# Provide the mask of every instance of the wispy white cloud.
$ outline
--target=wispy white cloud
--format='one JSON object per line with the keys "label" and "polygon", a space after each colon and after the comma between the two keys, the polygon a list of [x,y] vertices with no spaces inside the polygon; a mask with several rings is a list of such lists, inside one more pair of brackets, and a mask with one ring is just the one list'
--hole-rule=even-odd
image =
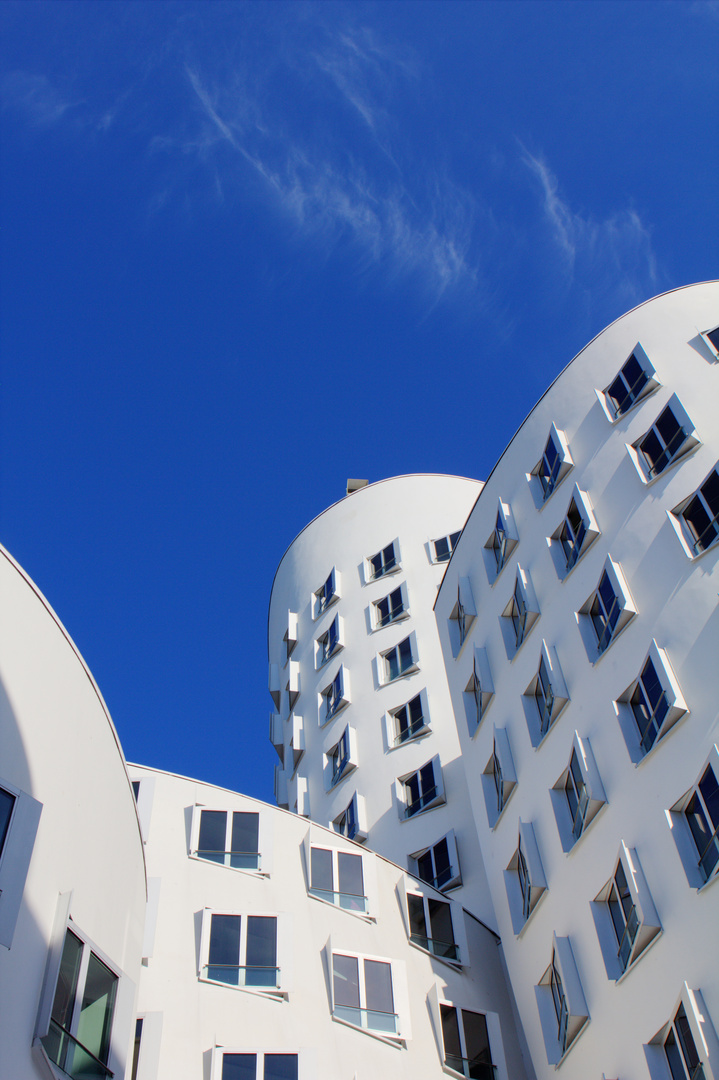
{"label": "wispy white cloud", "polygon": [[18,110],[25,114],[33,124],[47,126],[51,125],[61,120],[68,110],[77,104],[64,99],[45,75],[13,70],[2,79],[2,98],[4,107]]}

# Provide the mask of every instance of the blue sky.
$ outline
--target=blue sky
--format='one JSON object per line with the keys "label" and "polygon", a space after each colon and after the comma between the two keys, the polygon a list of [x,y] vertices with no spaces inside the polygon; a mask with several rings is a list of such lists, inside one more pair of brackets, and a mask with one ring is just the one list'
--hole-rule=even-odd
{"label": "blue sky", "polygon": [[627,308],[665,289],[717,276],[718,206],[719,2],[592,2],[192,3],[4,2],[0,7],[1,261],[0,539],[37,582],[73,636],[102,688],[128,757],[272,799],[273,751],[267,740],[266,614],[274,569],[304,523],[342,496],[346,479],[429,471],[483,477],[549,382],[586,342]]}

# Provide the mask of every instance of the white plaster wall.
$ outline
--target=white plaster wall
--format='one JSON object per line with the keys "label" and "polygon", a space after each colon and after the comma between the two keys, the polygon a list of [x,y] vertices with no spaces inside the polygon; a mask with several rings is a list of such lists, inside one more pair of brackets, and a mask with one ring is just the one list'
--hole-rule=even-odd
{"label": "white plaster wall", "polygon": [[[147,846],[148,876],[160,879],[157,928],[140,987],[139,1015],[162,1013],[159,1062],[151,1074],[140,1069],[139,1080],[174,1080],[181,1075],[209,1079],[212,1050],[216,1046],[301,1053],[300,1080],[351,1080],[355,1077],[398,1077],[415,1080],[443,1075],[441,1052],[429,1014],[428,995],[436,982],[445,998],[469,1009],[497,1014],[502,1034],[495,1059],[500,1065],[498,1080],[521,1078],[526,1075],[495,935],[466,915],[471,965],[462,972],[409,944],[396,889],[405,877],[400,867],[293,814],[211,785],[131,765],[132,778],[154,786]],[[198,914],[205,906],[219,912],[277,913],[292,918],[291,948],[277,957],[281,968],[291,965],[292,975],[288,997],[280,1001],[261,993],[210,984],[198,979]],[[335,948],[399,962],[405,969],[411,1036],[403,1047],[332,1020],[328,985],[329,973],[323,952],[330,938]],[[260,813],[260,834],[271,832],[271,863],[268,875],[234,870],[189,856],[189,822],[195,806]],[[311,828],[313,842],[361,853],[373,918],[365,919],[308,896],[303,848]]]}
{"label": "white plaster wall", "polygon": [[[47,1075],[30,1052],[59,893],[73,892],[69,911],[74,922],[136,985],[139,977],[145,902],[144,858],[134,799],[116,733],[98,689],[77,650],[43,596],[6,551],[0,547],[0,777],[42,803],[42,810],[11,948],[0,948],[0,1076],[9,1080],[24,1080]],[[129,1015],[124,1038],[126,1058],[133,1029]]]}
{"label": "white plaster wall", "polygon": [[[569,936],[591,1019],[560,1067],[565,1077],[647,1077],[643,1047],[672,1016],[684,981],[702,992],[711,1025],[719,1029],[719,885],[715,879],[699,891],[688,884],[665,812],[696,782],[719,731],[717,708],[719,693],[718,544],[692,562],[682,547],[666,514],[700,485],[719,457],[719,365],[698,335],[719,319],[719,286],[709,283],[671,292],[646,303],[614,322],[569,364],[520,428],[485,484],[449,566],[437,600],[436,612],[476,825],[518,1007],[539,1077],[550,1075],[533,989],[552,959],[552,935]],[[636,850],[664,930],[618,984],[607,977],[589,904],[613,873],[621,840]],[[637,766],[631,762],[612,702],[637,678],[653,638],[667,653],[690,712]],[[563,854],[549,791],[568,764],[574,730],[590,742],[608,802],[569,854]],[[638,614],[598,661],[590,664],[574,615],[595,589],[608,553],[623,569]],[[625,449],[650,427],[675,392],[695,425],[701,446],[646,486]],[[503,873],[516,849],[519,819],[533,824],[549,889],[518,939],[512,930]],[[555,647],[571,699],[538,749],[531,745],[521,695],[537,672],[542,638]],[[563,520],[575,483],[589,495],[601,534],[563,582],[559,580],[546,542]],[[614,424],[610,424],[595,395],[612,381],[638,341],[643,345],[662,387]],[[494,725],[508,731],[518,783],[495,829],[490,830],[479,777],[491,756]],[[531,575],[541,615],[514,659],[508,660],[498,618],[513,593],[517,563]],[[565,432],[575,466],[540,510],[536,508],[526,476],[542,455],[552,421]],[[464,721],[462,698],[473,644],[486,648],[496,696],[473,740]],[[481,549],[493,531],[499,498],[511,504],[520,541],[496,582],[490,586]],[[452,660],[447,622],[460,576],[470,577],[479,613],[464,654]]]}

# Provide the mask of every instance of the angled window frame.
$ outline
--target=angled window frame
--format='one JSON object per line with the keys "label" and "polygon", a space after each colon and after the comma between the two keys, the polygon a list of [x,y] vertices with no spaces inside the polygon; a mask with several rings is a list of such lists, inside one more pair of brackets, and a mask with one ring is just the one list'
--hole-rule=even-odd
{"label": "angled window frame", "polygon": [[[608,419],[614,424],[625,416],[661,386],[653,366],[641,344],[637,343],[612,381],[603,391],[596,391],[598,399]],[[625,370],[631,366],[633,360],[641,372]]]}
{"label": "angled window frame", "polygon": [[[488,1011],[481,1012],[464,1008],[462,1004],[448,999],[448,987],[436,981],[430,988],[427,997],[427,1002],[434,1029],[439,1058],[443,1072],[460,1080],[475,1076],[484,1080],[507,1080],[506,1060],[503,1047],[499,1014]],[[469,1018],[481,1018],[486,1044],[486,1051],[480,1051],[480,1056],[469,1057],[470,1038],[466,1026]],[[453,1028],[451,1046],[447,1045],[448,1028]],[[453,1011],[454,1022],[446,1023]]]}
{"label": "angled window frame", "polygon": [[448,624],[450,643],[453,658],[457,660],[469,636],[477,615],[471,584],[469,577],[459,577],[457,587],[457,599],[448,617]]}
{"label": "angled window frame", "polygon": [[[412,946],[455,968],[469,964],[469,950],[462,906],[439,891],[425,883],[405,877],[397,884],[396,891],[408,940]],[[452,938],[450,942],[435,935],[440,922],[439,931]],[[422,926],[418,926],[418,915],[420,906],[422,910],[421,918]],[[442,921],[447,925],[448,919],[449,935],[442,928]]]}
{"label": "angled window frame", "polygon": [[291,767],[293,775],[297,768],[306,748],[304,724],[303,716],[293,712],[289,719],[289,737],[287,749],[291,755]]}
{"label": "angled window frame", "polygon": [[583,836],[607,801],[606,797],[589,739],[583,738],[575,731],[567,764],[550,791],[550,796],[563,851],[568,854]]}
{"label": "angled window frame", "polygon": [[360,843],[366,841],[368,832],[366,806],[364,796],[355,791],[349,801],[343,809],[330,823],[330,828],[347,839]]}
{"label": "angled window frame", "polygon": [[474,645],[471,671],[468,682],[463,691],[463,700],[470,738],[474,738],[494,697],[494,688],[486,648]]}
{"label": "angled window frame", "polygon": [[292,710],[295,706],[300,693],[300,662],[290,659],[287,664],[287,680],[285,688],[288,695],[289,709]]}
{"label": "angled window frame", "polygon": [[[270,817],[259,810],[231,807],[213,804],[208,805],[196,803],[192,809],[189,857],[205,863],[211,863],[224,868],[251,874],[253,876],[269,876],[272,860],[272,831]],[[224,814],[225,850],[200,849],[203,814]],[[257,852],[232,851],[232,838],[242,832],[241,827],[235,831],[235,814],[255,817],[257,821]]]}
{"label": "angled window frame", "polygon": [[[377,886],[374,857],[366,855],[357,845],[350,845],[336,833],[322,830],[311,823],[303,843],[308,895],[316,900],[366,921],[374,921],[372,910],[376,909]],[[359,867],[359,873],[350,873],[349,878],[361,881],[362,893],[342,888],[343,878],[347,879],[342,869],[343,865]],[[318,858],[317,874],[322,880],[317,882],[313,852],[324,852],[324,868],[320,867]],[[322,870],[325,874],[329,868],[331,881],[322,879]],[[348,863],[344,860],[360,860],[359,864],[352,862]]]}
{"label": "angled window frame", "polygon": [[717,803],[719,784],[719,747],[715,743],[699,771],[696,781],[665,814],[690,886],[698,890],[707,887],[719,878],[719,807]]}
{"label": "angled window frame", "polygon": [[[198,981],[224,986],[234,990],[256,994],[262,997],[286,998],[292,986],[292,953],[291,920],[288,914],[274,910],[221,907],[205,907],[201,912],[201,923],[199,957],[197,975]],[[213,921],[215,917],[239,918],[237,965],[228,965],[214,961],[211,955]],[[264,965],[247,962],[249,919],[274,920],[275,965]],[[237,970],[237,982],[215,977],[221,971],[226,971],[228,975]]]}
{"label": "angled window frame", "polygon": [[701,338],[710,351],[715,362],[719,359],[719,325],[701,332],[699,332]]}
{"label": "angled window frame", "polygon": [[399,540],[396,538],[375,554],[365,559],[364,564],[364,580],[365,584],[378,580],[388,575],[398,573],[401,569]]}
{"label": "angled window frame", "polygon": [[532,822],[523,822],[521,817],[518,822],[518,839],[517,846],[504,872],[504,878],[513,930],[517,937],[521,936],[536,910],[539,903],[547,891],[547,883]]}
{"label": "angled window frame", "polygon": [[431,732],[431,723],[426,702],[426,690],[423,689],[402,705],[388,709],[384,716],[387,749],[391,751],[397,749]]}
{"label": "angled window frame", "polygon": [[341,663],[334,676],[320,692],[319,697],[319,718],[320,726],[327,724],[349,705],[350,700],[349,693],[349,680],[348,673]]}
{"label": "angled window frame", "polygon": [[535,988],[536,997],[548,1063],[556,1066],[564,1059],[590,1020],[589,1013],[569,937],[558,937],[554,932],[551,962]]}
{"label": "angled window frame", "polygon": [[[608,555],[598,579],[597,585],[588,599],[576,614],[577,621],[590,662],[595,663],[604,655],[634,618],[637,612],[621,567]],[[607,585],[612,595],[612,600],[607,600]],[[601,633],[598,628],[598,623],[602,628]]]}
{"label": "angled window frame", "polygon": [[285,647],[285,657],[288,661],[297,644],[298,640],[298,634],[299,618],[298,613],[288,610],[287,628],[284,633],[283,640]]}
{"label": "angled window frame", "polygon": [[638,675],[616,700],[614,705],[631,760],[636,765],[654,750],[688,712],[688,708],[665,650],[653,639],[649,650],[639,669]]}
{"label": "angled window frame", "polygon": [[339,737],[325,752],[325,789],[329,791],[333,790],[358,767],[357,734],[354,728],[347,724]]}
{"label": "angled window frame", "polygon": [[565,434],[553,422],[540,459],[527,476],[536,506],[538,510],[547,503],[574,465],[573,460]]}
{"label": "angled window frame", "polygon": [[316,620],[326,611],[340,599],[340,589],[339,585],[340,577],[339,573],[334,566],[325,581],[320,588],[313,594],[312,601],[312,607],[313,619]]}
{"label": "angled window frame", "polygon": [[[397,805],[399,818],[403,822],[411,820],[437,807],[446,803],[446,798],[440,756],[436,754],[418,768],[404,774],[395,780],[395,800]],[[418,797],[411,798],[415,790]]]}
{"label": "angled window frame", "polygon": [[492,752],[482,773],[481,782],[488,820],[491,830],[496,827],[505,810],[509,800],[517,785],[517,779],[507,729],[494,726]]}
{"label": "angled window frame", "polygon": [[[656,418],[653,424],[640,437],[631,444],[627,444],[627,450],[643,483],[649,484],[666,474],[669,469],[683,459],[700,445],[700,441],[696,435],[694,425],[676,394],[673,394]],[[673,419],[674,430],[668,439],[659,428],[660,424],[664,426],[669,423],[669,416]],[[650,456],[650,447],[653,443],[658,449],[656,460]]]}
{"label": "angled window frame", "polygon": [[281,763],[284,764],[284,753],[285,749],[284,740],[284,722],[282,716],[277,712],[270,712],[269,717],[269,740],[276,751]]}
{"label": "angled window frame", "polygon": [[519,540],[513,513],[510,504],[499,499],[494,528],[484,545],[482,553],[488,580],[490,585],[494,584],[507,564]]}
{"label": "angled window frame", "polygon": [[[701,483],[689,496],[667,513],[670,520],[688,557],[693,560],[699,558],[716,546],[719,535],[719,464],[718,462]],[[700,514],[704,521],[700,532],[688,515],[693,507],[695,514]]]}
{"label": "angled window frame", "polygon": [[[419,880],[444,893],[461,886],[462,880],[456,837],[453,829],[430,844],[421,848],[409,855],[408,860],[410,873]],[[429,874],[428,878],[422,874]]]}
{"label": "angled window frame", "polygon": [[661,932],[662,928],[635,849],[621,841],[612,874],[592,902],[592,913],[608,978],[618,982],[625,976]]}
{"label": "angled window frame", "polygon": [[410,614],[407,593],[407,587],[405,582],[401,582],[389,593],[372,602],[371,607],[371,623],[373,631],[377,631],[402,620],[409,618]]}
{"label": "angled window frame", "polygon": [[[330,1003],[330,1011],[333,1020],[391,1044],[405,1044],[412,1036],[406,966],[402,960],[343,948],[330,937],[325,948],[328,962]],[[369,1008],[366,962],[387,966],[389,970],[389,983],[392,1011]],[[336,1000],[338,984],[346,981],[346,976],[340,974],[339,981],[335,978],[337,957],[357,961],[357,1004],[341,1004]]]}
{"label": "angled window frame", "polygon": [[379,653],[377,659],[378,683],[382,686],[394,683],[415,673],[419,670],[416,637],[413,631],[390,649],[384,650]]}
{"label": "angled window frame", "polygon": [[[669,1014],[669,1019],[643,1047],[649,1074],[652,1080],[719,1080],[719,1040],[701,991],[690,987],[686,981],[681,984],[681,990]],[[672,1047],[673,1066],[669,1062],[668,1046]]]}
{"label": "angled window frame", "polygon": [[499,618],[500,625],[508,658],[512,660],[527,639],[540,615],[539,607],[529,573],[518,564],[513,592]]}
{"label": "angled window frame", "polygon": [[559,716],[569,702],[569,695],[555,648],[542,639],[538,669],[523,694],[522,702],[531,743],[534,748],[538,748],[550,732]]}
{"label": "angled window frame", "polygon": [[0,777],[0,796],[4,808],[2,825],[0,825],[0,946],[11,948],[42,810],[44,805],[19,787],[8,780]]}
{"label": "angled window frame", "polygon": [[429,545],[430,553],[430,560],[433,564],[440,565],[449,562],[461,534],[461,529],[431,541]]}
{"label": "angled window frame", "polygon": [[588,495],[575,484],[564,519],[551,536],[549,546],[556,572],[560,580],[564,580],[589,549],[600,534],[599,528]]}
{"label": "angled window frame", "polygon": [[324,630],[315,640],[315,669],[320,671],[344,646],[344,621],[337,612],[334,617]]}

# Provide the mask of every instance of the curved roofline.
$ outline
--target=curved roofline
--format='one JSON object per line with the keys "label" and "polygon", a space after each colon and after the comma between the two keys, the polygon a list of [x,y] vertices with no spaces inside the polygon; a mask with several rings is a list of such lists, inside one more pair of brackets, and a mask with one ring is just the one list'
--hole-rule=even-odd
{"label": "curved roofline", "polygon": [[[467,517],[465,524],[473,514],[481,496],[487,485],[520,432],[534,412],[561,377],[574,362],[600,337],[609,329],[643,307],[659,299],[685,290],[699,287],[704,285],[719,284],[719,279],[709,279],[704,281],[696,282],[674,288],[658,294],[636,305],[613,320],[599,331],[579,351],[558,373],[516,429],[495,464],[490,471]],[[438,588],[433,608],[435,611],[454,551],[450,555],[442,580]]]}
{"label": "curved roofline", "polygon": [[104,714],[117,749],[121,764],[125,773],[132,804],[134,808],[146,882],[147,880],[145,851],[137,807],[129,775],[127,771],[127,764],[117,731],[101,692],[85,660],[62,622],[42,592],[29,575],[7,550],[4,546],[0,543],[0,553],[24,580],[54,622],[74,654],[85,674]]}
{"label": "curved roofline", "polygon": [[474,478],[459,476],[454,474],[434,473],[409,473],[387,478],[373,482],[346,495],[327,507],[308,522],[295,536],[287,547],[278,563],[273,579],[268,606],[267,631],[267,641],[269,654],[269,615],[271,607],[275,583],[285,558],[300,536],[317,521],[347,499],[358,496],[367,491],[382,484],[391,483],[398,480],[420,477],[433,477],[463,480],[473,484],[483,484],[484,482]]}

